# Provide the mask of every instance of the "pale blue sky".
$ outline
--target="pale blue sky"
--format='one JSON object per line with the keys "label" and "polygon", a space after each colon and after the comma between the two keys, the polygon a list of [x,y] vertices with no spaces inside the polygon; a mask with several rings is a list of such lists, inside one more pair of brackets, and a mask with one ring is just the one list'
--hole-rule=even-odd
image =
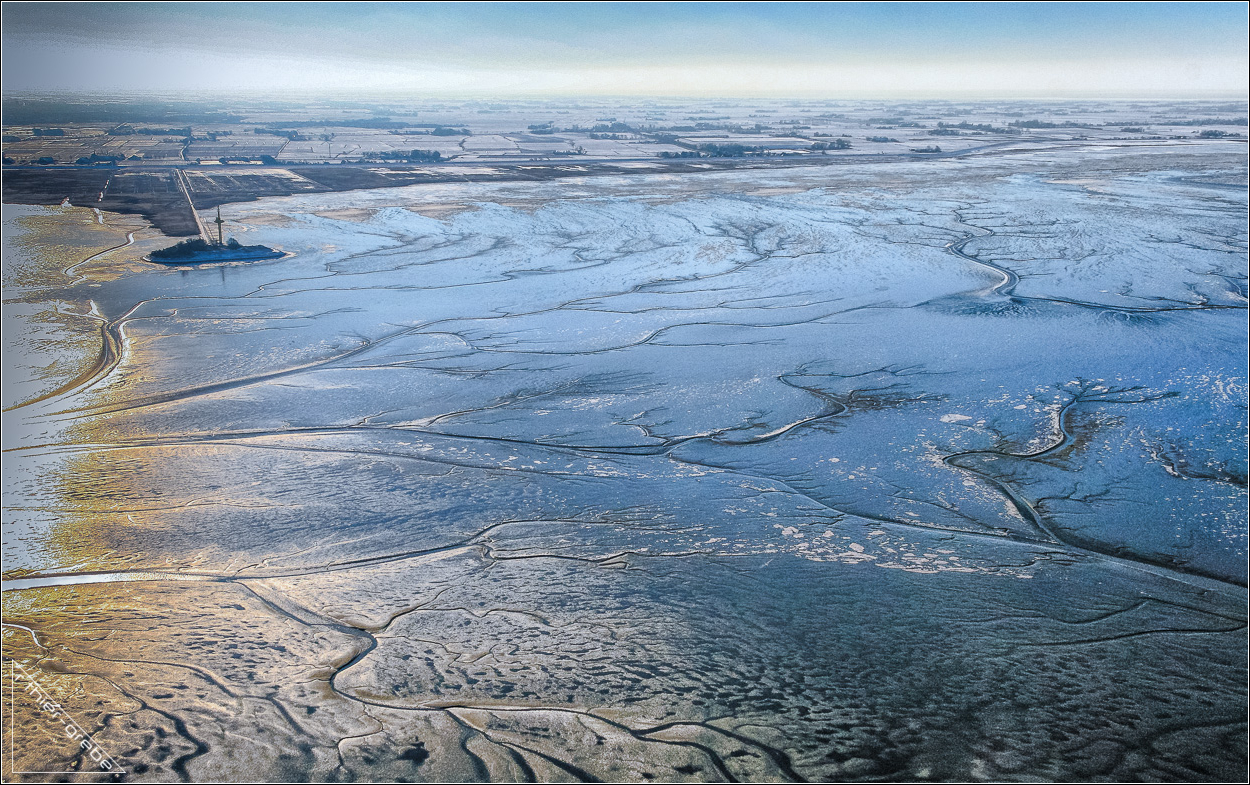
{"label": "pale blue sky", "polygon": [[385,90],[448,95],[624,95],[885,97],[904,96],[999,97],[1237,97],[1247,91],[1247,5],[1243,3],[410,3],[5,3],[3,7],[4,90]]}

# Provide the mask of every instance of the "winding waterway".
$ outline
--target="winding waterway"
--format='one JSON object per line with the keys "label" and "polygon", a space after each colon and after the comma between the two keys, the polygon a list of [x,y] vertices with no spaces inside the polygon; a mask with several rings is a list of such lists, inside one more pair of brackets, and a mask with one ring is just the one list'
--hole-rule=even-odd
{"label": "winding waterway", "polygon": [[[27,381],[5,397],[5,660],[42,673],[50,690],[137,779],[625,781],[1219,779],[1245,774],[1246,195],[1204,185],[1246,168],[1223,148],[1072,148],[982,159],[574,179],[543,183],[465,183],[266,199],[229,209],[246,240],[286,251],[282,260],[170,269],[140,261],[165,239],[86,208],[53,208],[15,220],[31,232],[7,262],[43,272],[6,299],[6,334],[25,336]],[[38,707],[16,707],[11,771],[68,770],[82,760],[30,733]],[[428,203],[457,206],[435,220],[416,211]],[[52,227],[74,242],[48,243],[37,227]]]}

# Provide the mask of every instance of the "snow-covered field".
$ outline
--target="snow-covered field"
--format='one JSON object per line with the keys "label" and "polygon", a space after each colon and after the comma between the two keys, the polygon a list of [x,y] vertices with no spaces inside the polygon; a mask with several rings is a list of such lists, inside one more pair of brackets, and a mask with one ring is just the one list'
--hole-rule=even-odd
{"label": "snow-covered field", "polygon": [[[135,260],[159,238],[148,236],[8,297],[5,338],[28,372],[6,389],[6,569],[19,590],[5,593],[6,626],[6,657],[56,659],[67,706],[101,728],[95,738],[142,778],[435,779],[1227,779],[1245,776],[1247,289],[1245,155],[1225,144],[1039,151],[979,159],[495,184],[438,185],[269,199],[223,208],[237,237],[294,253],[281,261],[160,270]],[[65,313],[90,313],[106,349],[88,358]],[[18,737],[23,761],[56,767],[74,752]],[[52,586],[46,574],[123,571],[102,583]],[[28,243],[9,255],[46,268],[50,251]]]}

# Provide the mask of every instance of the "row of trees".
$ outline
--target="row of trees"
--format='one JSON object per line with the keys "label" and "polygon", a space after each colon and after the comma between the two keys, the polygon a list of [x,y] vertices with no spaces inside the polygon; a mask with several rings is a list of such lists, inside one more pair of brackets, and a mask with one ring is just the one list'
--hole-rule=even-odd
{"label": "row of trees", "polygon": [[417,162],[437,162],[443,159],[440,152],[436,150],[428,150],[414,149],[407,151],[400,150],[362,153],[361,157],[366,160],[402,161]]}
{"label": "row of trees", "polygon": [[[737,143],[705,143],[697,145],[694,150],[674,151],[663,151],[658,153],[658,157],[669,159],[676,158],[721,157],[741,157],[749,155],[761,155],[775,152],[772,148],[756,145],[745,145]],[[827,141],[813,142],[807,149],[814,151],[841,150],[851,149],[851,143],[844,137]]]}
{"label": "row of trees", "polygon": [[842,138],[838,138],[829,141],[815,142],[808,148],[815,151],[838,150],[843,150],[852,148],[849,140]]}

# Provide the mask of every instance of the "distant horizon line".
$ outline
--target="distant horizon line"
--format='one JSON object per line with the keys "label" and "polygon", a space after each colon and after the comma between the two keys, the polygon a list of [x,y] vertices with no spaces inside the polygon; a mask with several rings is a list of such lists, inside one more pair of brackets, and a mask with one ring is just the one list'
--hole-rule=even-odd
{"label": "distant horizon line", "polygon": [[1202,93],[1183,95],[1084,93],[1021,95],[970,93],[863,95],[739,94],[683,95],[632,93],[516,93],[503,95],[470,91],[455,92],[371,89],[359,90],[277,89],[240,88],[236,89],[212,88],[194,90],[129,88],[112,90],[56,88],[14,89],[0,88],[0,98],[35,97],[156,97],[169,98],[210,96],[216,98],[269,99],[326,97],[368,100],[387,97],[411,99],[488,101],[641,100],[668,102],[711,101],[749,101],[864,102],[879,101],[1000,102],[1004,101],[1039,102],[1094,100],[1113,102],[1148,101],[1237,101],[1250,106],[1250,96],[1245,93]]}

